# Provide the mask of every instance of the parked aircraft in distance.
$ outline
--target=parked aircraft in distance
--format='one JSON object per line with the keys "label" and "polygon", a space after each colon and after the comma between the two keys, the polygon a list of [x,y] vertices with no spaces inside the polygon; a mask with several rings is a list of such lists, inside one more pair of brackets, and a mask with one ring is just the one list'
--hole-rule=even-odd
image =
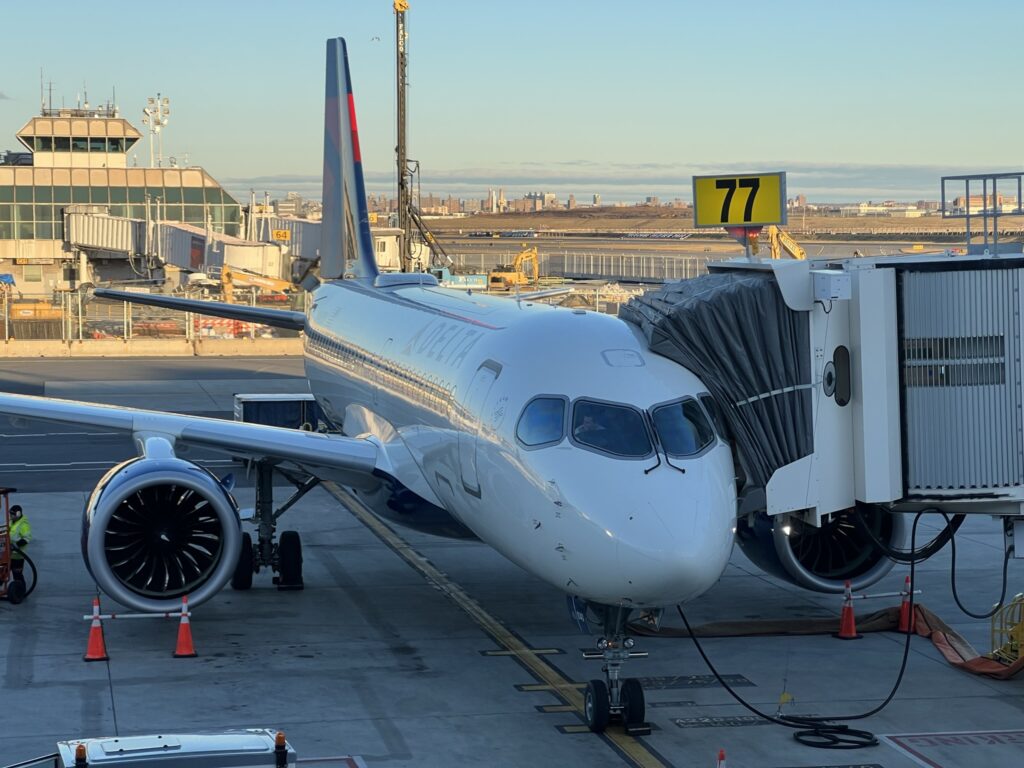
{"label": "parked aircraft in distance", "polygon": [[243,588],[257,566],[273,567],[287,586],[301,584],[301,552],[297,534],[286,532],[274,543],[274,518],[262,520],[255,549],[227,484],[187,458],[199,446],[287,471],[301,488],[318,478],[343,484],[380,518],[441,535],[478,538],[530,573],[570,595],[576,615],[599,623],[606,680],[592,680],[587,689],[588,720],[600,731],[613,713],[634,724],[644,721],[644,694],[636,679],[619,680],[619,669],[633,644],[625,629],[630,615],[695,599],[716,583],[731,556],[736,522],[736,483],[731,449],[717,425],[715,404],[699,379],[677,363],[650,352],[638,329],[612,316],[533,303],[525,293],[516,300],[439,287],[431,274],[378,274],[370,235],[356,120],[344,40],[328,40],[321,276],[308,314],[97,288],[97,295],[304,330],[306,372],[318,404],[344,434],[319,434],[244,423],[17,395],[0,394],[0,414],[123,430],[133,435],[139,454],[110,470],[90,496],[84,514],[83,554],[91,576],[108,595],[131,609],[163,612],[175,608],[185,593],[193,606],[207,600],[230,581]]}

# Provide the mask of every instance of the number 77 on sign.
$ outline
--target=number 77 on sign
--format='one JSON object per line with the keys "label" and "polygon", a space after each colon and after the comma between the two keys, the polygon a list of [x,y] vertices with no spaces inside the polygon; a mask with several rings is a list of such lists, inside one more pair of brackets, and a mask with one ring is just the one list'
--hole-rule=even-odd
{"label": "number 77 on sign", "polygon": [[693,191],[695,226],[699,228],[706,227],[758,227],[766,224],[786,224],[786,172],[755,174],[736,174],[693,177]]}

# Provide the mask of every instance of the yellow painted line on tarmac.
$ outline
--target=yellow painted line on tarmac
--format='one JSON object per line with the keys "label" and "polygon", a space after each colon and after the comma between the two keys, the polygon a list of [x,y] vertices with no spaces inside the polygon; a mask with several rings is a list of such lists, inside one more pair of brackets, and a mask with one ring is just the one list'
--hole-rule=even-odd
{"label": "yellow painted line on tarmac", "polygon": [[[524,642],[484,609],[458,585],[454,583],[352,495],[333,482],[323,482],[323,486],[359,520],[391,549],[430,582],[451,599],[483,629],[492,639],[509,652],[544,685],[539,690],[550,690],[562,697],[574,712],[584,717],[584,699],[581,689],[586,686],[569,680],[537,654]],[[664,768],[670,765],[642,742],[617,730],[608,730],[602,735],[624,759],[640,768]],[[584,732],[590,731],[584,726],[580,726]]]}
{"label": "yellow painted line on tarmac", "polygon": [[[588,726],[584,725],[567,725],[560,728],[563,733],[570,734],[584,734],[589,732]],[[663,765],[663,763],[658,763],[658,765]]]}
{"label": "yellow painted line on tarmac", "polygon": [[565,689],[573,689],[579,691],[586,689],[586,684],[579,682],[567,682],[560,686],[553,686],[549,684],[525,684],[517,687],[524,692],[544,692],[561,691]]}
{"label": "yellow painted line on tarmac", "polygon": [[[516,650],[488,650],[482,652],[482,655],[489,656],[515,656],[522,655],[524,652]],[[537,655],[559,655],[563,653],[560,649],[546,648],[548,649],[528,649],[525,653]]]}

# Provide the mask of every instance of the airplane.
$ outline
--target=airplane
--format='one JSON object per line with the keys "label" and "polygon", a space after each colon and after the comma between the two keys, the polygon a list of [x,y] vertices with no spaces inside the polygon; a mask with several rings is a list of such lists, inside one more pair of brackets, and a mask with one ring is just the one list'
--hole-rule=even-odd
{"label": "airplane", "polygon": [[[319,479],[339,483],[382,519],[441,535],[479,539],[531,574],[568,594],[572,618],[601,627],[594,658],[604,661],[605,679],[590,680],[584,701],[590,729],[601,732],[613,714],[632,726],[644,722],[644,692],[636,678],[619,679],[620,667],[636,652],[626,624],[631,616],[693,600],[715,585],[729,561],[737,531],[737,485],[733,454],[707,389],[691,371],[649,350],[640,330],[612,316],[536,303],[526,293],[510,299],[443,287],[428,273],[379,273],[373,256],[354,103],[344,39],[327,42],[327,58],[321,270],[308,313],[96,288],[95,295],[302,330],[306,373],[319,407],[342,432],[322,434],[255,424],[0,393],[0,414],[125,431],[133,436],[138,455],[107,471],[88,499],[83,518],[83,556],[91,576],[103,591],[131,610],[173,611],[185,593],[195,607],[228,584],[244,589],[261,564],[278,572],[283,586],[301,587],[301,545],[295,532],[284,532],[274,544],[275,513],[260,515],[257,546],[244,532],[230,485],[187,458],[193,448],[213,450],[294,476],[299,496]],[[770,558],[779,541],[754,537],[750,540]],[[785,560],[792,582],[795,569],[813,567]]]}

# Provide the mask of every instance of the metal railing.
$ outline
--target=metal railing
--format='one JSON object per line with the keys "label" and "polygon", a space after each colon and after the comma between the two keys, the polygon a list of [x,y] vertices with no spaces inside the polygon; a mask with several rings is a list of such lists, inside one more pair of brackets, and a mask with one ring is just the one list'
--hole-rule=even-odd
{"label": "metal railing", "polygon": [[[720,258],[730,258],[730,255],[658,254],[635,254],[600,251],[542,251],[539,255],[539,269],[541,277],[563,277],[569,279],[604,279],[615,282],[658,283],[692,278],[706,273],[708,262]],[[458,254],[453,257],[459,270],[474,270],[485,273],[499,263],[507,263],[513,260],[509,252],[481,254]]]}
{"label": "metal railing", "polygon": [[610,281],[656,283],[693,278],[707,272],[707,263],[713,259],[706,256],[692,255],[650,254],[618,254],[602,252],[565,252],[546,254],[547,274],[576,279],[606,279]]}
{"label": "metal railing", "polygon": [[[82,341],[105,339],[129,340],[146,338],[194,340],[198,338],[220,338],[227,339],[296,337],[299,333],[274,328],[264,325],[99,298],[79,292],[57,292],[49,294],[27,294],[16,291],[0,290],[0,340],[37,340]],[[290,296],[283,294],[257,295],[253,292],[245,303],[250,305],[272,306],[276,308],[304,310],[308,293]]]}

